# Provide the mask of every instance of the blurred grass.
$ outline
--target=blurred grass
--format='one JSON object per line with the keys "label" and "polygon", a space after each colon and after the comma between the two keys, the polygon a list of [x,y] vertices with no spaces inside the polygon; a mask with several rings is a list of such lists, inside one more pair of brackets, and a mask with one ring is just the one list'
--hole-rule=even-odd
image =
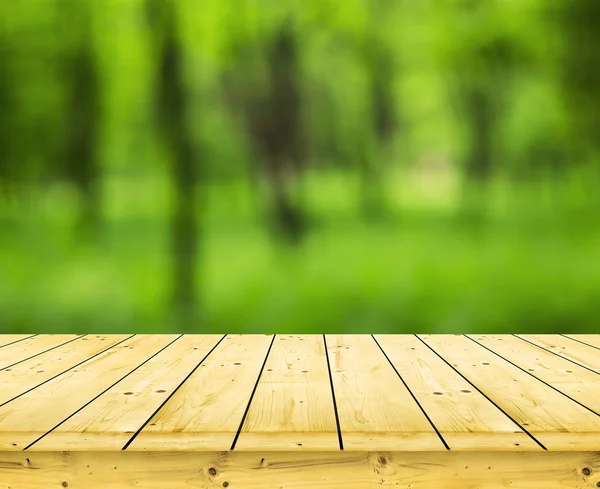
{"label": "blurred grass", "polygon": [[[215,185],[208,190],[208,204],[203,215],[201,258],[196,266],[200,287],[198,301],[202,314],[196,332],[287,333],[520,332],[597,332],[600,307],[600,233],[595,216],[578,187],[569,195],[570,182],[563,183],[560,203],[542,197],[553,189],[509,188],[498,182],[483,220],[474,222],[459,212],[457,186],[453,184],[432,193],[401,176],[389,180],[389,206],[395,211],[385,220],[368,223],[358,218],[358,201],[352,178],[335,173],[308,176],[303,194],[317,225],[300,249],[279,248],[269,239],[260,223],[258,207],[245,183]],[[75,197],[60,188],[31,196],[19,204],[1,205],[0,296],[1,332],[178,332],[177,320],[169,316],[170,262],[166,206],[168,191],[164,179],[136,177],[132,182],[120,176],[106,181],[104,188],[109,196],[105,225],[98,239],[87,243],[73,232]]]}

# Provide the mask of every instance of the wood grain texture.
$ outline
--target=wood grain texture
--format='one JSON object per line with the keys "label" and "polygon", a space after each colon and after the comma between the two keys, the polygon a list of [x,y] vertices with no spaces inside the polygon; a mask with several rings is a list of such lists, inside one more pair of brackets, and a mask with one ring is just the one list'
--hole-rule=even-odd
{"label": "wood grain texture", "polygon": [[580,342],[585,343],[598,349],[600,349],[600,335],[596,334],[586,334],[574,335],[568,334],[570,335],[564,335],[568,338],[576,340]]}
{"label": "wood grain texture", "polygon": [[512,450],[516,451],[531,450],[543,450],[520,427],[473,387],[417,338],[413,335],[375,335],[375,338],[426,412],[450,448],[454,450]]}
{"label": "wood grain texture", "polygon": [[29,338],[34,336],[36,335],[30,335],[10,334],[6,334],[4,335],[0,335],[0,348],[2,348],[14,343],[21,341],[27,338]]}
{"label": "wood grain texture", "polygon": [[14,398],[65,372],[78,364],[128,338],[130,335],[91,335],[78,338],[58,347],[17,364],[9,368],[0,371],[0,406]]}
{"label": "wood grain texture", "polygon": [[559,451],[582,450],[597,450],[600,437],[600,418],[561,394],[464,336],[458,335],[419,335],[425,343],[442,356],[482,392],[521,426],[525,428],[548,449]]}
{"label": "wood grain texture", "polygon": [[0,453],[0,489],[135,489],[195,489],[199,488],[258,489],[372,489],[384,487],[398,487],[404,489],[596,489],[600,481],[600,452],[565,453],[559,452],[501,452],[492,455],[480,452],[239,452],[66,452]]}
{"label": "wood grain texture", "polygon": [[39,335],[4,346],[0,351],[0,369],[6,368],[16,363],[77,338],[82,335]]}
{"label": "wood grain texture", "polygon": [[343,442],[345,450],[446,450],[445,446],[405,386],[372,338],[365,335],[327,335],[326,338]]}
{"label": "wood grain texture", "polygon": [[473,453],[570,452],[598,451],[600,444],[600,363],[595,335],[578,336],[591,344],[561,335],[281,335],[132,335],[37,335],[19,338],[0,336],[0,363],[8,358],[12,365],[0,370],[0,452],[44,453],[49,452],[205,452],[245,452],[305,454],[309,461],[315,453],[392,451],[397,452]]}
{"label": "wood grain texture", "polygon": [[125,376],[174,339],[174,335],[139,335],[115,346],[86,362],[79,367],[69,371],[1,407],[0,412],[0,450],[21,450],[73,414],[88,402]]}
{"label": "wood grain texture", "polygon": [[101,451],[108,450],[120,450],[152,415],[217,343],[222,337],[218,335],[189,335],[180,338],[159,353],[142,366],[33,445],[29,450],[44,451],[76,450],[80,449]]}
{"label": "wood grain texture", "polygon": [[229,450],[238,431],[272,340],[272,335],[228,335],[150,421],[126,450]]}
{"label": "wood grain texture", "polygon": [[526,341],[528,341],[557,355],[577,363],[594,371],[600,374],[600,352],[594,348],[577,342],[573,340],[560,335],[515,335]]}
{"label": "wood grain texture", "polygon": [[512,363],[520,367],[534,377],[546,383],[595,412],[600,414],[600,379],[598,374],[530,344],[516,337],[503,335],[499,336],[481,335],[475,335],[471,337],[480,344],[490,349]]}
{"label": "wood grain texture", "polygon": [[285,450],[290,449],[313,450],[339,450],[338,434],[328,368],[323,339],[322,335],[309,335],[299,336],[284,335],[276,337],[255,394],[235,449],[240,450]]}

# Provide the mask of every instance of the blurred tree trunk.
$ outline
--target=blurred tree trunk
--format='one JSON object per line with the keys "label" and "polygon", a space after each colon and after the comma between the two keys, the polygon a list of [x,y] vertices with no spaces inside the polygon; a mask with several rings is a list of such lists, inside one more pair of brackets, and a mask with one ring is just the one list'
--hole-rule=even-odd
{"label": "blurred tree trunk", "polygon": [[463,216],[473,220],[477,222],[483,218],[487,201],[487,188],[492,176],[494,151],[492,145],[493,132],[495,128],[495,122],[490,91],[489,87],[483,87],[476,83],[467,83],[461,87],[462,96],[463,112],[468,136],[468,146],[464,161],[465,181],[463,191],[462,207]]}
{"label": "blurred tree trunk", "polygon": [[158,46],[159,66],[157,95],[158,115],[169,150],[174,191],[174,206],[171,224],[171,242],[173,262],[173,302],[177,317],[185,331],[192,331],[197,325],[197,296],[196,267],[199,243],[198,229],[197,186],[199,179],[195,149],[187,119],[183,55],[177,38],[176,3],[171,0],[149,0],[149,7],[151,18],[155,24],[155,35],[161,36]]}
{"label": "blurred tree trunk", "polygon": [[[226,99],[235,114],[240,116],[260,163],[255,169],[265,180],[268,186],[268,212],[269,224],[276,237],[281,237],[289,244],[298,244],[304,237],[308,224],[300,196],[295,190],[305,168],[305,155],[301,115],[302,103],[297,42],[294,35],[292,23],[288,21],[282,24],[265,46],[255,45],[251,42],[235,46],[235,59],[233,67],[223,78]],[[264,79],[260,79],[259,71],[260,49],[265,49],[266,70]]]}
{"label": "blurred tree trunk", "polygon": [[475,46],[470,46],[472,51],[459,54],[460,63],[456,65],[458,92],[464,124],[467,132],[468,147],[464,158],[465,180],[463,205],[467,214],[477,218],[482,217],[485,209],[490,181],[494,175],[497,150],[494,139],[505,110],[505,104],[512,73],[516,64],[516,56],[510,39],[498,34],[487,39]]}
{"label": "blurred tree trunk", "polygon": [[[360,150],[359,159],[362,171],[363,193],[363,210],[367,218],[377,218],[382,216],[386,211],[385,187],[386,173],[389,169],[390,161],[390,145],[398,128],[398,121],[394,91],[396,60],[377,28],[369,26],[362,50],[369,76],[369,90],[367,99],[370,104],[371,125],[375,138],[370,145],[371,138],[367,135],[367,143],[364,148]],[[370,17],[375,25],[379,25],[388,13],[393,2],[379,1],[370,4]],[[370,130],[365,133],[370,135]]]}
{"label": "blurred tree trunk", "polygon": [[95,52],[90,7],[84,2],[72,0],[69,6],[69,18],[78,28],[78,35],[73,50],[69,52],[65,65],[65,73],[69,74],[67,103],[66,152],[65,171],[67,179],[73,183],[80,193],[82,205],[79,221],[79,229],[84,232],[97,230],[101,220],[101,204],[100,183],[101,171],[99,163],[99,136],[101,128],[101,85]]}
{"label": "blurred tree trunk", "polygon": [[381,217],[385,212],[385,181],[386,173],[389,169],[390,147],[394,134],[398,127],[395,109],[395,98],[393,94],[394,75],[392,58],[382,45],[375,44],[371,46],[373,59],[371,66],[371,98],[373,123],[376,137],[374,152],[366,157],[369,159],[365,161],[363,178],[364,184],[364,201],[366,216],[373,218]]}
{"label": "blurred tree trunk", "polygon": [[464,179],[462,206],[461,211],[469,217],[482,218],[488,203],[489,184],[497,169],[498,149],[495,144],[496,134],[506,110],[508,96],[515,69],[522,60],[521,54],[513,36],[500,24],[496,22],[493,14],[499,7],[500,3],[484,0],[464,0],[456,2],[457,25],[462,22],[463,29],[456,31],[455,38],[447,42],[447,53],[448,67],[452,77],[462,124],[466,131],[467,148],[463,158]]}
{"label": "blurred tree trunk", "polygon": [[491,88],[472,81],[466,81],[459,87],[464,125],[466,130],[468,143],[463,162],[465,180],[463,186],[462,207],[461,212],[463,216],[476,222],[480,221],[484,217],[487,200],[487,191],[494,167],[493,160],[494,156],[493,139],[493,133],[496,126],[493,111]]}
{"label": "blurred tree trunk", "polygon": [[476,86],[465,89],[464,97],[466,121],[471,140],[465,162],[466,173],[469,179],[473,182],[479,185],[484,185],[490,179],[492,168],[492,158],[493,154],[492,145],[492,133],[494,125],[494,120],[492,112],[492,102],[486,88]]}
{"label": "blurred tree trunk", "polygon": [[600,20],[600,2],[593,0],[579,0],[575,2],[560,3],[558,17],[562,23],[561,27],[566,48],[562,62],[562,81],[565,88],[565,95],[574,113],[574,122],[581,137],[596,151],[600,152],[600,93],[598,89],[600,85],[600,37],[598,33],[598,27]]}
{"label": "blurred tree trunk", "polygon": [[5,195],[10,187],[10,183],[12,175],[13,151],[14,139],[10,137],[11,132],[10,129],[13,124],[11,120],[11,116],[14,111],[14,102],[12,86],[13,82],[10,77],[10,63],[12,54],[9,49],[8,41],[5,37],[3,32],[0,30],[0,192]]}
{"label": "blurred tree trunk", "polygon": [[570,157],[579,166],[591,164],[594,177],[587,179],[586,190],[589,198],[596,206],[600,206],[600,135],[600,37],[598,33],[600,22],[600,2],[593,0],[579,0],[571,2],[560,2],[549,6],[564,43],[565,48],[560,61],[560,81],[569,112]]}
{"label": "blurred tree trunk", "polygon": [[301,240],[305,231],[306,220],[301,203],[294,198],[292,186],[301,176],[303,169],[303,149],[301,145],[301,96],[299,84],[298,50],[291,23],[287,22],[283,25],[273,41],[268,54],[271,88],[268,97],[266,109],[270,111],[270,119],[267,123],[269,129],[265,132],[262,144],[264,148],[267,174],[273,194],[273,216],[275,227],[286,238],[295,244]]}

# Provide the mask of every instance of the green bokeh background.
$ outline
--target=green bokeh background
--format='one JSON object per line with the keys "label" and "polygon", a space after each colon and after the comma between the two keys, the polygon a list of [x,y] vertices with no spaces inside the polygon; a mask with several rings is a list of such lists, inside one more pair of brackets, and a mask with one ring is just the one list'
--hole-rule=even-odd
{"label": "green bokeh background", "polygon": [[[173,180],[174,157],[166,150],[153,108],[160,54],[153,43],[160,30],[146,19],[148,0],[26,0],[0,4],[0,212],[0,333],[120,332],[267,333],[595,333],[600,331],[600,146],[599,39],[593,33],[600,18],[597,0],[370,1],[366,0],[179,0],[171,4],[182,67],[189,133],[200,175],[194,198],[197,257],[187,263],[196,278],[193,304],[184,309],[172,293],[176,280],[171,223],[181,190]],[[288,188],[310,223],[299,242],[290,245],[274,235],[264,218],[270,195],[251,136],[222,97],[223,74],[234,67],[236,80],[248,92],[266,87],[264,54],[278,29],[291,19],[298,48],[302,92],[304,164]],[[61,148],[75,124],[92,124],[98,139],[94,146],[97,221],[86,227],[80,218],[89,196],[73,179]],[[96,92],[86,83],[75,99],[77,106],[96,96],[102,110],[85,112],[83,123],[67,107],[78,65],[60,64],[79,45],[96,65]],[[388,108],[398,119],[384,153],[377,138],[369,89],[375,74],[386,72]],[[376,216],[365,212],[363,163],[376,168],[381,177],[376,193],[380,208]],[[462,104],[470,95],[494,109],[482,118]],[[480,154],[488,154],[491,170],[482,178],[477,175]],[[385,62],[373,65],[368,54],[382,51]],[[250,46],[256,56],[239,55]]]}

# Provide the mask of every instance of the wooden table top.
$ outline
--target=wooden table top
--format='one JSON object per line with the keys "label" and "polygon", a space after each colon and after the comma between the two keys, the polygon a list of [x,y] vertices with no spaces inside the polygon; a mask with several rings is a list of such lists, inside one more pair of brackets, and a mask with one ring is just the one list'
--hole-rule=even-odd
{"label": "wooden table top", "polygon": [[600,448],[600,335],[155,335],[0,335],[0,451],[231,451],[546,451],[592,451]]}

